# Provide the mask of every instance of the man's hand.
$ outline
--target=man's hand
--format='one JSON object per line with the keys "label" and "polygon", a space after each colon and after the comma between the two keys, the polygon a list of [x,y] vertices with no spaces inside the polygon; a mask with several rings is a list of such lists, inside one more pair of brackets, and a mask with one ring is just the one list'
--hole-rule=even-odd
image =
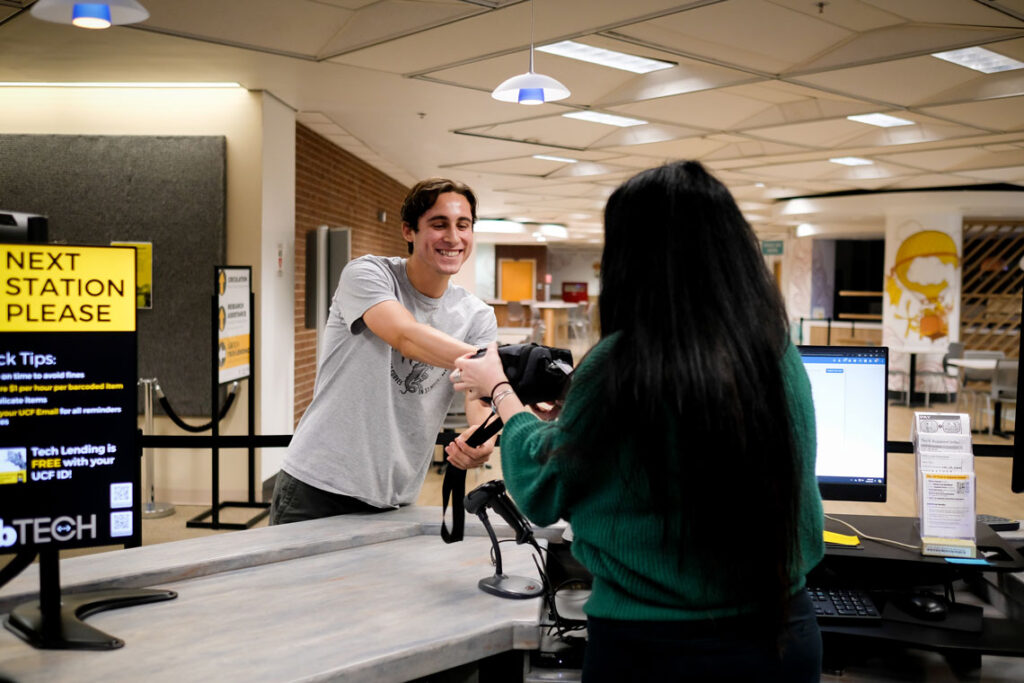
{"label": "man's hand", "polygon": [[461,469],[469,469],[481,466],[487,462],[494,449],[494,439],[492,438],[475,448],[468,446],[465,440],[479,427],[479,423],[470,427],[445,447],[448,462]]}

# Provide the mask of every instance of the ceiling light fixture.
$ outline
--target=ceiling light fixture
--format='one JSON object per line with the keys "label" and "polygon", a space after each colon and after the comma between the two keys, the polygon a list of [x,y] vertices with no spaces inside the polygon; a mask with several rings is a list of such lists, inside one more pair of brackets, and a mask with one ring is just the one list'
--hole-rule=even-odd
{"label": "ceiling light fixture", "polygon": [[578,160],[570,158],[541,154],[532,155],[535,159],[559,162],[564,163],[578,163]]}
{"label": "ceiling light fixture", "polygon": [[588,45],[570,40],[566,40],[537,48],[539,51],[634,73],[643,74],[663,69],[672,68],[675,64]]}
{"label": "ceiling light fixture", "polygon": [[1024,63],[995,52],[979,47],[972,47],[961,49],[931,54],[937,58],[987,74],[1024,68]]}
{"label": "ceiling light fixture", "polygon": [[543,224],[538,227],[538,231],[541,236],[557,239],[568,239],[568,231],[565,226],[554,224]]}
{"label": "ceiling light fixture", "polygon": [[31,8],[30,13],[36,18],[51,22],[72,24],[82,28],[103,29],[113,25],[120,25],[141,22],[149,18],[149,12],[140,4],[134,0],[105,0],[101,2],[79,2],[75,0],[38,0]]}
{"label": "ceiling light fixture", "polygon": [[476,221],[474,227],[474,231],[478,233],[501,234],[523,234],[525,231],[524,225],[520,222],[498,219],[483,219]]}
{"label": "ceiling light fixture", "polygon": [[528,105],[536,105],[567,98],[571,93],[563,84],[551,77],[534,72],[534,43],[533,39],[534,25],[534,17],[533,0],[531,0],[531,17],[529,63],[529,68],[528,72],[509,78],[497,86],[491,95],[494,99],[505,102],[510,102]]}
{"label": "ceiling light fixture", "polygon": [[875,163],[873,161],[857,157],[838,157],[836,158],[830,158],[828,162],[846,166],[854,166],[871,165]]}
{"label": "ceiling light fixture", "polygon": [[226,88],[242,88],[238,82],[12,82],[4,81],[0,83],[0,87],[33,87],[56,88],[125,88],[148,89],[203,89]]}
{"label": "ceiling light fixture", "polygon": [[648,121],[628,117],[620,116],[593,111],[569,112],[562,115],[564,117],[620,127],[627,127],[646,124]]}
{"label": "ceiling light fixture", "polygon": [[847,116],[846,118],[849,120],[879,127],[895,127],[909,125],[914,125],[914,121],[909,120],[881,113],[870,113],[868,114]]}

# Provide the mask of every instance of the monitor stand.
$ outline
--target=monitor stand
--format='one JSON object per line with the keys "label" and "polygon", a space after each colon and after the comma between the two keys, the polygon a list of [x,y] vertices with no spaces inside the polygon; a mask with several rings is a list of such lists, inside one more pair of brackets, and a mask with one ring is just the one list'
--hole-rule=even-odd
{"label": "monitor stand", "polygon": [[124,645],[123,641],[84,623],[82,619],[97,612],[146,603],[174,599],[178,594],[168,590],[138,589],[115,589],[62,596],[60,591],[59,572],[59,555],[57,550],[42,550],[40,554],[39,568],[40,580],[39,601],[21,604],[13,609],[4,624],[6,628],[37,648],[46,649],[77,649],[104,650],[120,648]]}

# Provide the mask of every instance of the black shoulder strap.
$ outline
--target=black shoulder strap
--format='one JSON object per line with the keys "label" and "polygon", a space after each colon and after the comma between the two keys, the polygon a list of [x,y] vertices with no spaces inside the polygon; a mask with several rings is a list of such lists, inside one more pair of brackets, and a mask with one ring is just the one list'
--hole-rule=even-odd
{"label": "black shoulder strap", "polygon": [[[448,464],[445,468],[445,472],[442,487],[442,522],[440,535],[446,544],[461,541],[464,536],[464,521],[465,515],[464,506],[466,470]],[[502,428],[503,422],[495,413],[475,431],[466,441],[467,445],[475,447],[481,444],[490,438]],[[452,508],[452,523],[450,532],[446,525],[445,516],[450,499]]]}

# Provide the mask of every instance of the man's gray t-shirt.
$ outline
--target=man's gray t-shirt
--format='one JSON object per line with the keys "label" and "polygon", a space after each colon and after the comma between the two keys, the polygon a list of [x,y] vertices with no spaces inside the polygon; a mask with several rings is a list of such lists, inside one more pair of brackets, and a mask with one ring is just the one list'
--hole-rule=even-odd
{"label": "man's gray t-shirt", "polygon": [[282,467],[288,474],[316,488],[355,498],[379,508],[393,507],[415,502],[432,459],[434,444],[455,393],[446,370],[408,359],[369,330],[361,318],[369,308],[384,301],[397,300],[419,321],[479,348],[496,339],[496,321],[492,308],[463,288],[450,284],[441,298],[430,298],[414,288],[407,277],[405,258],[365,256],[346,264],[330,308],[312,401],[297,426]]}

